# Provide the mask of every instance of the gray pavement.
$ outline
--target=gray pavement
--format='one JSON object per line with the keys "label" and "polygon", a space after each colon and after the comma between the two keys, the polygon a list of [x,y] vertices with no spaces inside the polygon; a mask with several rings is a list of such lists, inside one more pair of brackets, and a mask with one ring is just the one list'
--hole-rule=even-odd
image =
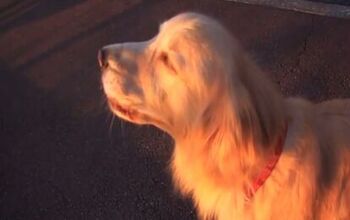
{"label": "gray pavement", "polygon": [[167,167],[172,149],[172,139],[152,126],[139,127],[114,119],[107,110],[101,89],[96,57],[97,50],[103,45],[116,42],[145,40],[156,34],[158,25],[167,18],[184,11],[197,11],[213,16],[225,24],[237,37],[286,96],[302,96],[315,101],[339,97],[350,97],[350,20],[323,17],[264,7],[215,0],[161,1],[121,0],[115,1],[93,0],[87,1],[53,0],[41,1],[37,0],[19,1],[5,0],[0,6],[0,214],[0,220],[34,219],[195,219],[192,203],[183,199],[173,190]]}

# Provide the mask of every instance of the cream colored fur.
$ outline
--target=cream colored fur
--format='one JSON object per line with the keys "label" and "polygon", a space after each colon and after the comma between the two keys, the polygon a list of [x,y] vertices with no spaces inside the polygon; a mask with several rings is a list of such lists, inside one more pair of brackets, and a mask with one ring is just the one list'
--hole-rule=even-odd
{"label": "cream colored fur", "polygon": [[[212,19],[196,13],[183,13],[163,23],[157,36],[146,42],[134,43],[112,44],[103,48],[106,65],[102,67],[102,80],[104,89],[112,111],[121,118],[139,124],[152,124],[169,133],[174,139],[176,144],[172,158],[171,167],[174,183],[181,193],[192,198],[197,210],[199,218],[205,219],[213,217],[220,220],[240,219],[245,220],[340,220],[350,219],[350,100],[337,100],[316,104],[300,99],[284,99],[223,26]],[[251,199],[246,198],[245,191],[273,154],[277,141],[282,135],[287,122],[288,130],[283,146],[283,152],[271,175]]]}

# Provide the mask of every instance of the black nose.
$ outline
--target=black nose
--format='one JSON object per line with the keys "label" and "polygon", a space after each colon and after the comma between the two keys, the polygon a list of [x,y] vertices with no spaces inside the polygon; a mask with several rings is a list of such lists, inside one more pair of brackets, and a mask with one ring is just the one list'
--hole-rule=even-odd
{"label": "black nose", "polygon": [[98,52],[98,62],[101,68],[105,68],[108,67],[107,54],[106,50],[102,48],[102,50],[101,48]]}

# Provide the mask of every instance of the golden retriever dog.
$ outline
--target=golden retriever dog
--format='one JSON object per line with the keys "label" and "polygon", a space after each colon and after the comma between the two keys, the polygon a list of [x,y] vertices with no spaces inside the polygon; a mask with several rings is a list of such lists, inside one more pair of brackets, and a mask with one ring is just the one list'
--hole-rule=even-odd
{"label": "golden retriever dog", "polygon": [[175,141],[175,146],[171,162],[171,169],[174,185],[184,195],[192,198],[200,219],[239,220],[350,220],[350,100],[334,100],[316,104],[297,98],[284,98],[266,78],[233,37],[221,24],[206,16],[195,13],[182,13],[165,22],[160,26],[158,34],[150,40],[144,42],[113,44],[103,47],[99,52],[98,59],[101,67],[103,88],[112,112],[123,119],[138,124],[152,124],[170,134]]}

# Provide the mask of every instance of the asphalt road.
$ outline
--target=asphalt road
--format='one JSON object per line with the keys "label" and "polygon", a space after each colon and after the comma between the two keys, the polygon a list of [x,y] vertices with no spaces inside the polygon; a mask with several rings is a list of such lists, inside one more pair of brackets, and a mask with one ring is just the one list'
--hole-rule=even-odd
{"label": "asphalt road", "polygon": [[106,107],[101,89],[96,57],[97,49],[106,44],[116,42],[145,40],[157,33],[158,24],[177,13],[188,10],[206,13],[222,21],[237,37],[271,78],[279,85],[283,94],[287,96],[302,96],[315,101],[338,97],[350,97],[350,20],[344,20],[310,15],[258,6],[247,5],[215,0],[162,1],[120,0],[116,1],[94,0],[87,1],[53,0],[42,1],[36,0],[20,1],[4,0],[0,5],[0,220],[64,219],[195,219],[192,203],[179,197],[172,187],[167,165],[172,151],[172,139],[152,126],[139,127],[113,119]]}

